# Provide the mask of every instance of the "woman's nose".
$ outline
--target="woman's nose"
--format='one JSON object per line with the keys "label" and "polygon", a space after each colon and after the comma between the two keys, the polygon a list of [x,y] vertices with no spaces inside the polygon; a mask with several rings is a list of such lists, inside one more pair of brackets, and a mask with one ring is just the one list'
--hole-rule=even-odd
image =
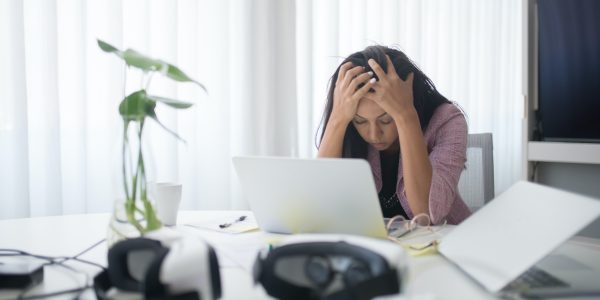
{"label": "woman's nose", "polygon": [[371,125],[369,132],[370,138],[372,141],[379,142],[379,138],[381,135],[381,130],[378,125],[373,125],[372,127]]}

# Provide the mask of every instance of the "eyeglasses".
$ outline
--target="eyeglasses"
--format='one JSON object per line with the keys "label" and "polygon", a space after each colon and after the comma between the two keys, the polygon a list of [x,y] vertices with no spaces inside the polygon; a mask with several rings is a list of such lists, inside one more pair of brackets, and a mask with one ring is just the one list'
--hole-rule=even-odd
{"label": "eyeglasses", "polygon": [[391,218],[387,221],[386,228],[390,236],[395,238],[399,238],[407,234],[420,228],[424,228],[429,231],[433,231],[430,218],[428,214],[422,213],[415,216],[411,219],[406,219],[403,215],[398,215]]}
{"label": "eyeglasses", "polygon": [[394,242],[398,242],[402,239],[408,239],[409,237],[404,237],[413,232],[421,232],[424,236],[419,236],[411,235],[410,239],[414,238],[434,235],[434,239],[428,238],[429,241],[421,244],[411,244],[401,243],[407,250],[418,251],[413,254],[416,255],[420,255],[430,248],[436,248],[439,243],[438,239],[439,237],[438,232],[444,228],[446,224],[446,219],[442,225],[432,227],[430,218],[428,214],[422,213],[415,216],[411,219],[407,219],[400,215],[394,217],[388,220],[386,224],[386,228],[388,232],[388,238]]}

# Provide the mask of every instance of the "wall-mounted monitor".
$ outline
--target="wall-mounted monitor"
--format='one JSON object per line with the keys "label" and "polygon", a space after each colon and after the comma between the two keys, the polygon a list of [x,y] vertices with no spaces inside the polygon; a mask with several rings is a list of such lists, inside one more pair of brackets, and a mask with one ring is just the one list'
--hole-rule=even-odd
{"label": "wall-mounted monitor", "polygon": [[600,142],[600,0],[538,0],[538,100],[539,108],[538,115],[540,127],[541,139],[549,141]]}

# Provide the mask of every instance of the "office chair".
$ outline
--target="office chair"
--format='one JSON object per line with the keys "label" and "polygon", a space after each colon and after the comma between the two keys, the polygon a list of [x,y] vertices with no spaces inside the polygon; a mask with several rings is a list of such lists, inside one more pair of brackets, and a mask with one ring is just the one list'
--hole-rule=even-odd
{"label": "office chair", "polygon": [[476,211],[492,199],[494,198],[494,177],[492,133],[481,133],[479,134],[469,134],[467,144],[467,160],[459,181],[458,188],[460,194],[465,202],[472,212]]}

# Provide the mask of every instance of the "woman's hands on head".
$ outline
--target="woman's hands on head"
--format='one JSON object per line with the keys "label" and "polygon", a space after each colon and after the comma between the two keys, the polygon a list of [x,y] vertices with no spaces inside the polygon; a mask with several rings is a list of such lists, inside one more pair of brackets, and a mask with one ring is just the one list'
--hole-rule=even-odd
{"label": "woman's hands on head", "polygon": [[365,95],[366,98],[374,101],[395,120],[397,121],[403,117],[406,112],[414,112],[413,87],[413,81],[414,73],[409,73],[406,80],[402,80],[398,75],[390,58],[386,54],[387,66],[387,74],[374,59],[369,59],[368,63],[380,80],[372,85],[374,92]]}
{"label": "woman's hands on head", "polygon": [[[365,68],[361,66],[355,66],[350,62],[346,62],[340,67],[334,91],[333,107],[331,115],[331,119],[337,120],[341,122],[348,123],[354,118],[357,109],[358,103],[369,91],[372,88],[375,81],[372,72],[365,72]],[[364,84],[360,89],[356,90],[360,84]]]}

